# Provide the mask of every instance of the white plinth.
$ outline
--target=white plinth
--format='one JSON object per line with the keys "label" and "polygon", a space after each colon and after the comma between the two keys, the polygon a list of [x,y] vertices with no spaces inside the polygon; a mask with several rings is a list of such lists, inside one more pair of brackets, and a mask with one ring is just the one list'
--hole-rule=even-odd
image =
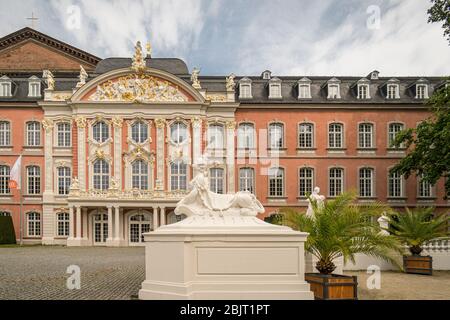
{"label": "white plinth", "polygon": [[139,298],[146,300],[257,300],[261,299],[270,300],[313,300],[313,294],[304,279],[305,265],[304,243],[308,234],[293,231],[289,228],[270,225],[254,217],[230,217],[226,218],[194,216],[174,225],[165,226],[145,235],[146,247],[146,278],[139,293]]}

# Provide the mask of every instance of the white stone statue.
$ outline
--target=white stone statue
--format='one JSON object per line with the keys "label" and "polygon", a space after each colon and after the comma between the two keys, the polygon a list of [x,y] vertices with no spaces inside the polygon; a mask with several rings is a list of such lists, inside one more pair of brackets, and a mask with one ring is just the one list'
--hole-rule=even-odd
{"label": "white stone statue", "polygon": [[226,78],[226,87],[227,91],[234,91],[235,89],[236,84],[235,83],[234,78],[235,80],[235,76],[236,75],[232,74],[230,76]]}
{"label": "white stone statue", "polygon": [[79,80],[81,80],[77,83],[77,87],[80,87],[86,84],[86,80],[88,79],[88,74],[82,65],[80,65],[80,71]]}
{"label": "white stone statue", "polygon": [[256,217],[258,214],[266,212],[264,208],[254,195],[249,192],[239,192],[235,194],[218,194],[210,191],[207,167],[207,162],[206,158],[200,158],[196,166],[199,172],[190,183],[191,191],[184,199],[179,202],[175,210],[176,215],[185,215],[188,217],[199,216],[222,217]]}
{"label": "white stone statue", "polygon": [[320,195],[320,189],[319,187],[315,187],[313,191],[313,192],[308,199],[309,204],[308,209],[306,215],[310,217],[313,217],[314,215],[314,210],[312,202],[314,200],[319,208],[323,206],[324,205],[325,197],[326,196]]}
{"label": "white stone statue", "polygon": [[383,215],[379,217],[377,221],[379,224],[380,228],[382,228],[382,231],[380,233],[384,235],[389,235],[389,233],[386,229],[390,228],[389,227],[389,223],[390,219],[384,213]]}
{"label": "white stone statue", "polygon": [[191,78],[192,86],[196,89],[201,89],[201,85],[199,80],[198,78],[200,73],[200,69],[196,68],[194,68],[192,72]]}
{"label": "white stone statue", "polygon": [[75,177],[72,179],[72,183],[70,187],[70,190],[79,190],[79,181],[77,177]]}
{"label": "white stone statue", "polygon": [[54,90],[55,88],[55,83],[54,76],[51,71],[47,70],[44,70],[43,73],[43,77],[45,80],[46,81],[48,90]]}

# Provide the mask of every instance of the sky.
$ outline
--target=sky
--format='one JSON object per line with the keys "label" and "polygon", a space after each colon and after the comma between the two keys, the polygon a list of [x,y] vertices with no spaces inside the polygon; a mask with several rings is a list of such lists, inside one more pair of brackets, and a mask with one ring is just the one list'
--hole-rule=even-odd
{"label": "sky", "polygon": [[27,19],[32,13],[39,18],[35,26],[37,30],[102,58],[113,57],[131,57],[137,39],[144,44],[150,41],[153,48],[153,57],[175,57],[183,59],[191,70],[195,67],[201,68],[201,75],[259,75],[266,69],[271,70],[273,75],[291,76],[365,76],[375,69],[380,71],[380,76],[450,76],[450,46],[445,38],[440,24],[427,24],[427,10],[430,6],[430,0],[193,0],[22,0],[18,1],[0,0],[0,37],[32,24]]}

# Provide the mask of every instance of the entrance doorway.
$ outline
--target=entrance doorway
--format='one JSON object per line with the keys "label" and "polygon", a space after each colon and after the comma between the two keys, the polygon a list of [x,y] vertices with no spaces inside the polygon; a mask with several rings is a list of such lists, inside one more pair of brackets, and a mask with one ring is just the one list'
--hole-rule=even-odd
{"label": "entrance doorway", "polygon": [[93,235],[94,245],[99,246],[101,246],[106,245],[106,241],[108,237],[108,215],[106,214],[95,214],[93,217]]}
{"label": "entrance doorway", "polygon": [[152,223],[152,219],[150,214],[144,213],[140,213],[130,216],[129,221],[129,246],[139,246],[144,244],[144,238],[143,234],[151,231]]}

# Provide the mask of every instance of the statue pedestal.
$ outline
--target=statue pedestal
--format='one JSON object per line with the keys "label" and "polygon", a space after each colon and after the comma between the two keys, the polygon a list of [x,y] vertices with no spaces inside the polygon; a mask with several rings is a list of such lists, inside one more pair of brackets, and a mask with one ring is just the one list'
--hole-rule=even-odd
{"label": "statue pedestal", "polygon": [[304,243],[308,234],[294,231],[289,228],[271,225],[253,217],[192,216],[176,224],[165,226],[145,235],[146,247],[146,278],[139,293],[139,298],[145,300],[268,300],[313,300],[313,294],[304,279],[305,267]]}

